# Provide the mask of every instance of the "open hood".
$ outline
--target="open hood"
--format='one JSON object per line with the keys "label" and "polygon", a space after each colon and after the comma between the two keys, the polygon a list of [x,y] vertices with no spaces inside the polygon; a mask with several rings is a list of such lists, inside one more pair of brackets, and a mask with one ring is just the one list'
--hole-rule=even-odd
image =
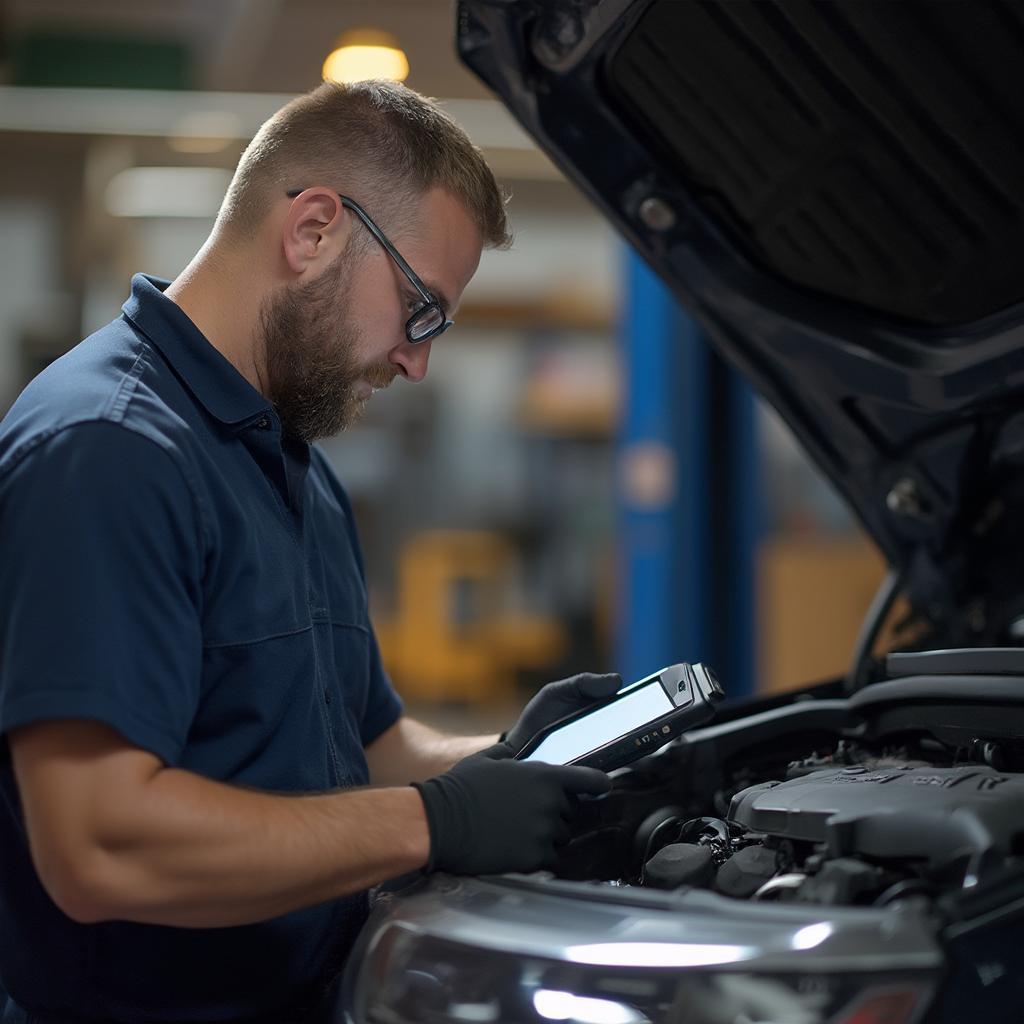
{"label": "open hood", "polygon": [[1021,643],[1024,635],[1024,199],[1024,7],[1014,0],[460,0],[457,6],[458,50],[463,61],[498,95],[546,153],[594,201],[706,329],[713,343],[783,417],[883,551],[911,605],[920,642],[949,646]]}

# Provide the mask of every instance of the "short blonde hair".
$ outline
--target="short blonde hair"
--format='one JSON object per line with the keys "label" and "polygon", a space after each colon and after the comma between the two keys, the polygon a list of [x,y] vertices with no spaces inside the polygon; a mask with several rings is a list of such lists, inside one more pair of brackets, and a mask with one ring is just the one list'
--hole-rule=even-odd
{"label": "short blonde hair", "polygon": [[461,127],[431,100],[402,85],[388,81],[367,81],[346,85],[324,81],[319,87],[290,101],[261,127],[242,155],[219,212],[216,226],[230,237],[254,238],[270,207],[290,189],[330,184],[359,202],[384,227],[392,228],[408,215],[410,203],[430,188],[440,186],[461,201],[478,227],[485,247],[504,248],[511,242],[503,195],[482,155]]}

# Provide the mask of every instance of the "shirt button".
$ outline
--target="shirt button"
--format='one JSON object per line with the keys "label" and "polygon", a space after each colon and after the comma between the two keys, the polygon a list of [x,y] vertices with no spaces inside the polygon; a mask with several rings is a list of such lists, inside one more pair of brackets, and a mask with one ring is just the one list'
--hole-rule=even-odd
{"label": "shirt button", "polygon": [[269,417],[264,416],[256,422],[256,427],[261,430],[268,430],[271,426]]}
{"label": "shirt button", "polygon": [[324,692],[324,699],[326,704],[330,705],[332,701],[332,697],[329,690],[325,689]]}

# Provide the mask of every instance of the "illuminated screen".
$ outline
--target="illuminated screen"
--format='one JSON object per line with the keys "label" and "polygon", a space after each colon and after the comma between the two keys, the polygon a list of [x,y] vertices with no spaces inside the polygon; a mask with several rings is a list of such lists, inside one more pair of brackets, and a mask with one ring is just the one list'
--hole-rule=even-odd
{"label": "illuminated screen", "polygon": [[673,710],[673,704],[656,678],[650,683],[580,718],[568,723],[545,738],[537,748],[522,760],[539,761],[554,764],[565,764]]}

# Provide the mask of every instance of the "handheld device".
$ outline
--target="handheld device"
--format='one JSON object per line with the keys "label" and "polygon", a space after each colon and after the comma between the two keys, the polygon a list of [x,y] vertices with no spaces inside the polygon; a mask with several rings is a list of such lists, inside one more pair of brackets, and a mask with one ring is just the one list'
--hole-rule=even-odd
{"label": "handheld device", "polygon": [[724,691],[709,668],[701,664],[680,663],[665,668],[618,691],[610,700],[575,713],[548,726],[533,737],[515,756],[519,759],[558,764],[591,766],[607,771],[624,765],[659,748],[687,729],[708,721],[714,714],[715,703],[724,697]]}

